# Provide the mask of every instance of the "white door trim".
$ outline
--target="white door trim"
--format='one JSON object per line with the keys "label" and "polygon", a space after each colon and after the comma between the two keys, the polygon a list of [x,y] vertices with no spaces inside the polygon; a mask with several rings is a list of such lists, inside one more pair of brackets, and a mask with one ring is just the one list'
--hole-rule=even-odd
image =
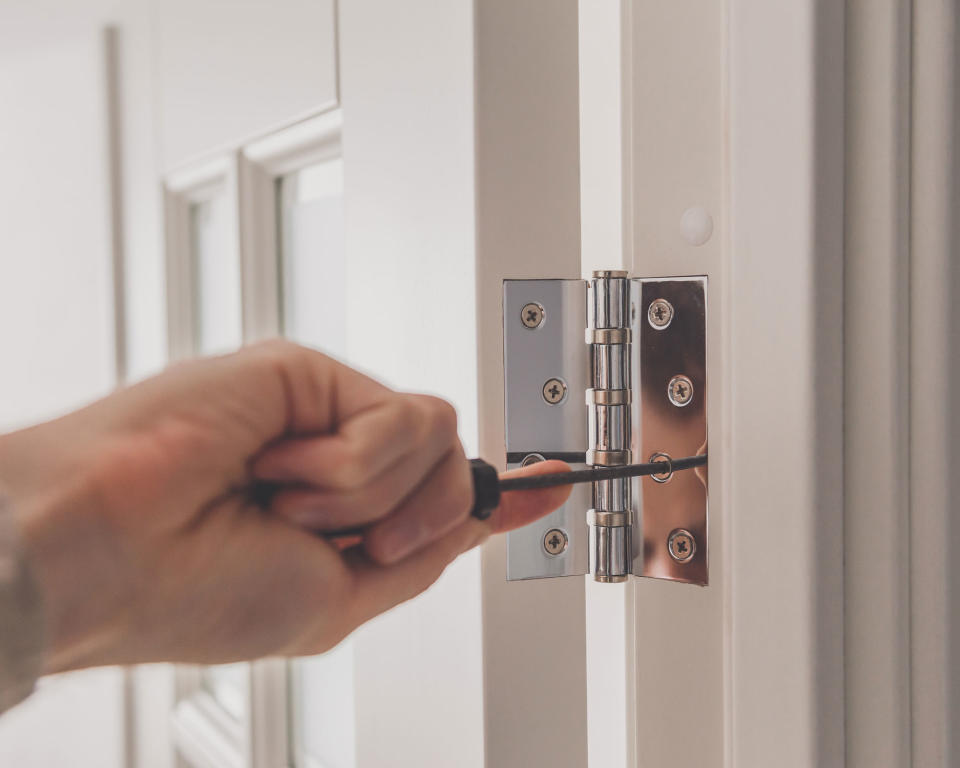
{"label": "white door trim", "polygon": [[[624,649],[623,669],[634,663],[635,720],[621,729],[615,717],[633,706],[626,690],[590,713],[591,729],[614,742],[609,750],[590,749],[596,765],[681,765],[686,766],[837,765],[843,762],[843,617],[842,378],[843,7],[806,0],[786,6],[746,0],[713,5],[679,0],[669,4],[638,0],[620,7],[620,37],[608,30],[611,48],[620,40],[621,81],[606,80],[609,98],[620,99],[620,116],[609,110],[607,131],[621,125],[628,141],[620,146],[624,178],[609,164],[606,199],[622,201],[626,264],[642,276],[701,274],[709,275],[710,586],[704,589],[644,579],[634,581],[633,632],[619,621],[632,610],[587,591],[588,615],[601,619]],[[680,224],[685,211],[702,206],[713,220],[713,233],[700,244]],[[600,266],[586,236],[597,221],[584,221],[585,266]],[[615,216],[605,223],[608,241],[617,242]]]}
{"label": "white door trim", "polygon": [[[579,222],[577,0],[486,0],[475,3],[476,212],[480,454],[489,460],[504,459],[503,401],[502,281],[507,278],[580,278]],[[505,537],[497,537],[482,548],[485,747],[486,766],[550,765],[559,768],[583,768],[587,758],[584,581],[578,577],[506,583]]]}

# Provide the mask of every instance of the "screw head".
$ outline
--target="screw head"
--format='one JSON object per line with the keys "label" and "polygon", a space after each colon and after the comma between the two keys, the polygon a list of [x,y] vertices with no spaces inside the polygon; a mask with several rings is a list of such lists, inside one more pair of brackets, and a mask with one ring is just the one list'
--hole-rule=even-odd
{"label": "screw head", "polygon": [[546,532],[543,538],[543,547],[545,552],[552,556],[557,556],[563,553],[566,549],[568,545],[568,538],[565,532],[558,528],[552,528]]}
{"label": "screw head", "polygon": [[675,529],[669,535],[667,542],[668,551],[671,557],[674,561],[682,564],[688,562],[693,559],[696,551],[696,541],[692,534],[687,529]]}
{"label": "screw head", "polygon": [[566,395],[567,389],[565,382],[558,378],[550,378],[544,384],[542,390],[543,399],[549,404],[554,405],[558,404],[564,400]]}
{"label": "screw head", "polygon": [[532,453],[527,455],[522,459],[521,463],[521,467],[529,466],[533,464],[538,463],[545,461],[545,457],[538,453]]}
{"label": "screw head", "polygon": [[667,299],[659,298],[652,301],[648,308],[647,316],[650,326],[657,330],[664,330],[671,324],[675,313],[673,305]]}
{"label": "screw head", "polygon": [[521,311],[521,320],[524,326],[530,329],[538,328],[543,322],[545,314],[544,308],[538,303],[532,302],[524,305]]}
{"label": "screw head", "polygon": [[656,452],[650,456],[648,463],[662,462],[664,466],[664,472],[650,476],[653,481],[661,484],[669,482],[673,476],[672,462],[671,458],[667,453],[661,452]]}
{"label": "screw head", "polygon": [[693,386],[691,381],[686,375],[676,375],[669,380],[668,387],[668,397],[671,403],[678,407],[683,407],[689,404],[693,398]]}

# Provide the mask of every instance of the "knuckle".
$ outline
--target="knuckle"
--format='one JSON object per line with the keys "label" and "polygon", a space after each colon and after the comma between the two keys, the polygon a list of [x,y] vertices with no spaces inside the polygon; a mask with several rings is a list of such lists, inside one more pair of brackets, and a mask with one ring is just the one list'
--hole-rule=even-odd
{"label": "knuckle", "polygon": [[406,395],[400,395],[390,406],[393,410],[399,432],[404,435],[415,436],[421,427],[424,414],[423,410],[419,407],[415,399]]}
{"label": "knuckle", "polygon": [[440,398],[430,396],[426,396],[426,403],[429,415],[429,419],[431,424],[438,433],[446,437],[457,435],[458,419],[456,409],[447,401]]}

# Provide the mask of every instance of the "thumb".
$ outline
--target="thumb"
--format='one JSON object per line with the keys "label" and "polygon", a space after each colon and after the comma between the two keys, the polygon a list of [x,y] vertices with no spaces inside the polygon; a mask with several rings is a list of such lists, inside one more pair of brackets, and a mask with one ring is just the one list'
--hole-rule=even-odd
{"label": "thumb", "polygon": [[[571,493],[571,486],[557,486],[548,488],[503,492],[500,504],[485,522],[491,533],[500,533],[524,526],[555,510],[565,502]],[[514,478],[570,471],[570,467],[564,462],[552,460],[538,463],[501,473],[500,478]]]}

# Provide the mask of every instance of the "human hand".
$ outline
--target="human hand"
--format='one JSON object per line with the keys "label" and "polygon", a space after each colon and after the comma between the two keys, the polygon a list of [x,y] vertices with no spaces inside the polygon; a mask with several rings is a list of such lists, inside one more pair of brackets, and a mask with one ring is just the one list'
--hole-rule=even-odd
{"label": "human hand", "polygon": [[[268,342],[222,357],[184,363],[65,417],[0,438],[0,488],[12,499],[25,548],[43,594],[48,630],[46,673],[93,665],[161,661],[220,663],[271,655],[306,655],[328,650],[364,621],[425,590],[454,558],[492,534],[528,523],[562,504],[569,488],[508,494],[487,522],[468,517],[473,498],[470,471],[458,438],[454,409],[436,398],[398,393],[319,353],[284,342]],[[361,546],[344,550],[306,529],[323,531],[366,524]],[[524,473],[559,471],[567,465],[547,461],[520,471]],[[265,481],[273,487],[269,499],[262,494]]]}

